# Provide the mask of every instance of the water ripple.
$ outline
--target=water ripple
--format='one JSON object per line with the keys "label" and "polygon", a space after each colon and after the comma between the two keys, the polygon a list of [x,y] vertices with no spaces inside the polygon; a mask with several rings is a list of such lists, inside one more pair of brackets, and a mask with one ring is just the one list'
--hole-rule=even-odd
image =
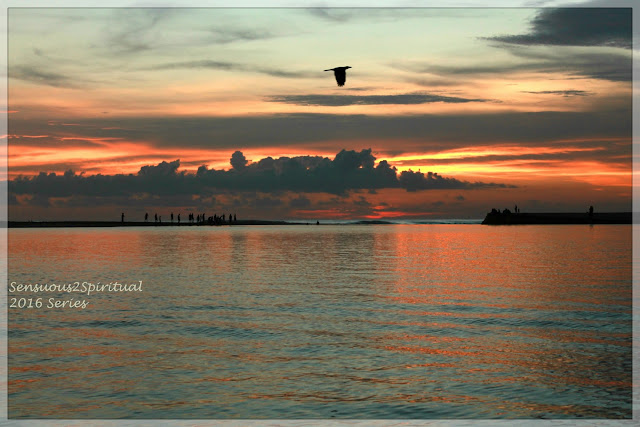
{"label": "water ripple", "polygon": [[9,310],[8,401],[11,418],[194,418],[262,419],[266,418],[483,419],[630,418],[632,414],[631,240],[628,226],[487,228],[479,225],[407,225],[403,226],[231,227],[191,230],[134,228],[112,232],[101,230],[10,230],[9,280],[21,283],[77,277],[91,281],[143,280],[144,292],[133,294],[104,294],[87,297],[91,304],[84,310]]}

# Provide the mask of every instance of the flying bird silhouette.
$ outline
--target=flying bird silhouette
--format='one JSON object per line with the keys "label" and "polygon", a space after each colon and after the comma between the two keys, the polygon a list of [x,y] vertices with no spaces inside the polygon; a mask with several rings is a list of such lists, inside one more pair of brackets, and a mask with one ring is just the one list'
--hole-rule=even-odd
{"label": "flying bird silhouette", "polygon": [[353,67],[347,66],[343,66],[345,67],[336,67],[331,69],[323,70],[326,71],[334,71],[334,73],[337,83],[337,85],[341,87],[344,86],[346,79],[346,70]]}

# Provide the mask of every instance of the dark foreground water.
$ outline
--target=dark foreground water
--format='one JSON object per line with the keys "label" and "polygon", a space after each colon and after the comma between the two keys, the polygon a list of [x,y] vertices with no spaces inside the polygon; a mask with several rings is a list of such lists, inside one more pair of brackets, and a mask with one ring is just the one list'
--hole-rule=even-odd
{"label": "dark foreground water", "polygon": [[[9,305],[9,356],[9,418],[366,418],[389,419],[476,418],[631,418],[631,332],[632,290],[631,225],[597,225],[492,227],[468,225],[303,226],[77,229],[10,229],[9,234]],[[73,286],[57,290],[18,287],[35,283]],[[89,291],[98,282],[112,287]]]}

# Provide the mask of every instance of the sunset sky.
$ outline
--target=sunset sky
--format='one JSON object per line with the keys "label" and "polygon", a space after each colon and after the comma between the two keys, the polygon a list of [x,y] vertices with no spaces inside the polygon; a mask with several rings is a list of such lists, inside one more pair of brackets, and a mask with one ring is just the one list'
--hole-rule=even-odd
{"label": "sunset sky", "polygon": [[[228,9],[216,8],[128,8],[98,9],[11,8],[8,13],[8,174],[9,220],[88,219],[119,220],[121,211],[131,220],[142,220],[145,213],[236,213],[239,218],[318,219],[389,219],[482,218],[488,210],[518,207],[524,212],[563,211],[630,211],[632,196],[632,9],[574,8],[389,8],[367,9],[297,8]],[[332,73],[323,69],[349,65],[346,84],[338,88]]]}

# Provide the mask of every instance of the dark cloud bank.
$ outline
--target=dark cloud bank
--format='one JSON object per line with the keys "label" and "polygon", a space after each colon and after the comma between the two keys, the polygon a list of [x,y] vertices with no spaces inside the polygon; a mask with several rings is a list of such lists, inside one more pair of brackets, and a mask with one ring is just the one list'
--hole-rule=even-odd
{"label": "dark cloud bank", "polygon": [[[167,147],[221,149],[232,150],[239,146],[248,148],[270,146],[307,146],[334,140],[351,140],[363,145],[373,140],[395,140],[399,137],[408,141],[420,141],[421,150],[441,150],[465,147],[471,144],[490,144],[507,141],[511,143],[540,145],[566,139],[630,138],[632,128],[631,95],[621,100],[623,108],[613,110],[607,105],[600,105],[602,111],[568,112],[496,113],[474,114],[383,116],[323,114],[278,114],[266,116],[229,117],[112,117],[77,119],[73,131],[79,141],[61,140],[70,136],[67,126],[42,120],[39,115],[36,119],[10,117],[9,133],[19,135],[51,135],[38,140],[38,146],[62,147],[61,143],[89,145],[94,144],[81,138],[112,138],[136,141],[149,141],[160,149]],[[11,144],[17,144],[24,140],[14,139]],[[11,105],[12,109],[21,109],[20,105]]]}
{"label": "dark cloud bank", "polygon": [[548,95],[546,94],[553,95],[560,95],[564,97],[583,96],[590,96],[594,94],[591,92],[580,90],[555,90],[553,91],[523,91],[523,93],[539,94]]}
{"label": "dark cloud bank", "polygon": [[361,105],[385,105],[389,104],[400,105],[406,105],[432,103],[438,102],[451,103],[484,102],[488,100],[435,95],[424,93],[408,93],[410,94],[390,95],[326,95],[320,94],[272,96],[266,99],[273,102],[280,102],[308,106],[338,106]]}
{"label": "dark cloud bank", "polygon": [[[632,21],[632,8],[596,8],[557,8],[541,9],[532,20],[530,32],[523,34],[498,35],[493,37],[482,37],[481,39],[499,43],[497,47],[506,49],[513,55],[527,61],[522,63],[488,63],[483,65],[463,66],[446,66],[431,63],[417,64],[391,65],[404,70],[419,73],[434,73],[449,77],[454,76],[467,76],[489,74],[501,74],[520,71],[563,72],[579,78],[591,78],[619,82],[630,82],[632,78],[632,57],[630,53],[633,44]],[[602,47],[612,47],[626,50],[604,51]],[[590,47],[595,49],[585,50],[576,50],[571,47]],[[558,48],[551,50],[543,48],[551,46]],[[535,50],[534,45],[541,48]]]}
{"label": "dark cloud bank", "polygon": [[531,22],[531,30],[529,34],[500,36],[488,38],[490,40],[523,45],[555,45],[578,46],[608,46],[632,49],[632,8],[559,8],[557,9],[542,9]]}
{"label": "dark cloud bank", "polygon": [[337,154],[333,160],[319,156],[282,157],[276,159],[269,157],[250,163],[240,151],[235,151],[230,160],[232,167],[228,170],[209,169],[205,166],[200,166],[194,175],[178,170],[181,161],[163,162],[154,166],[143,166],[137,174],[95,175],[88,176],[75,174],[71,169],[62,175],[42,172],[34,177],[19,177],[8,182],[9,193],[13,196],[27,194],[41,197],[131,197],[143,194],[158,196],[181,196],[188,195],[209,196],[222,193],[255,192],[276,194],[288,191],[306,193],[326,193],[343,195],[353,190],[372,190],[388,188],[402,188],[409,192],[434,189],[468,189],[492,187],[503,188],[509,187],[503,184],[463,181],[429,172],[404,171],[399,174],[385,159],[376,164],[370,148],[359,152],[343,150]]}

